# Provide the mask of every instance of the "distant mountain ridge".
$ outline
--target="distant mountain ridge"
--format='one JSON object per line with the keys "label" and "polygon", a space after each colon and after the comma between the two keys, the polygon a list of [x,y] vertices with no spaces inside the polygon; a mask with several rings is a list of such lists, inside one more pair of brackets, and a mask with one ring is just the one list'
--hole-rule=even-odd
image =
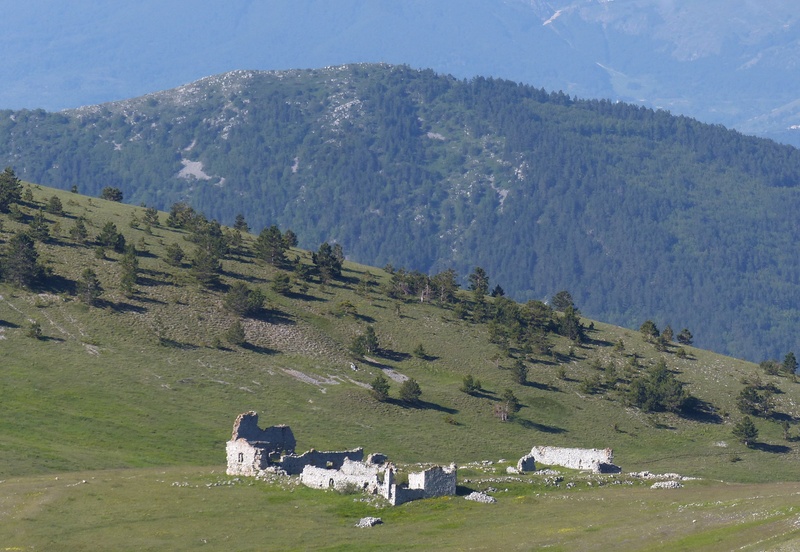
{"label": "distant mountain ridge", "polygon": [[314,249],[325,240],[340,243],[350,259],[381,266],[387,264],[432,273],[452,267],[464,278],[478,264],[516,300],[545,299],[566,288],[587,316],[634,328],[650,317],[660,326],[690,327],[698,345],[748,359],[780,358],[798,345],[794,326],[800,312],[796,297],[800,194],[800,151],[664,112],[608,101],[578,101],[564,94],[482,77],[468,81],[398,66],[362,64],[314,70],[275,72],[237,71],[135,99],[59,113],[36,111],[0,112],[0,163],[12,165],[22,179],[97,195],[104,186],[121,187],[128,202],[165,208],[185,200],[207,215],[228,224],[241,212],[256,231],[273,223],[296,232],[303,247]]}
{"label": "distant mountain ridge", "polygon": [[664,109],[800,146],[797,67],[800,60],[800,29],[796,4],[789,0],[709,0],[702,3],[688,0],[445,0],[433,3],[423,1],[345,0],[326,2],[307,0],[242,1],[231,5],[180,0],[146,1],[122,6],[78,0],[67,4],[50,0],[18,4],[5,12],[7,32],[0,36],[0,72],[4,77],[0,108],[40,107],[53,110],[132,97],[238,68],[279,69],[319,67],[358,62],[404,63],[467,79],[480,75],[509,79],[584,98],[608,98]]}

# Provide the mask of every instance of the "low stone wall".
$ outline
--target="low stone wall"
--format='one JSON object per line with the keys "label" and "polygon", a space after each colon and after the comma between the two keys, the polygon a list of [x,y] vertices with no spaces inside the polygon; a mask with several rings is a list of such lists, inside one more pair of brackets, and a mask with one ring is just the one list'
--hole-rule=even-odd
{"label": "low stone wall", "polygon": [[312,466],[305,466],[300,476],[300,481],[308,487],[324,489],[331,488],[341,491],[353,488],[372,493],[377,493],[380,486],[378,473],[382,470],[377,466],[371,466],[361,462],[357,462],[346,459],[340,469],[328,469]]}
{"label": "low stone wall", "polygon": [[312,450],[306,452],[301,455],[286,455],[281,457],[277,465],[289,475],[297,475],[301,473],[306,466],[318,467],[325,469],[340,469],[344,464],[347,459],[353,461],[360,462],[364,459],[363,448],[358,448],[346,451],[327,451],[323,452]]}
{"label": "low stone wall", "polygon": [[613,463],[613,449],[586,449],[540,446],[535,446],[528,455],[521,458],[517,466],[520,471],[529,471],[535,462],[547,465],[555,465],[578,470],[587,470],[597,473],[618,473],[622,470]]}
{"label": "low stone wall", "polygon": [[394,479],[394,469],[391,465],[387,468],[381,493],[392,505],[399,505],[410,501],[441,496],[456,495],[457,466],[453,464],[446,468],[435,466],[421,472],[408,474],[408,487],[402,487],[395,484]]}

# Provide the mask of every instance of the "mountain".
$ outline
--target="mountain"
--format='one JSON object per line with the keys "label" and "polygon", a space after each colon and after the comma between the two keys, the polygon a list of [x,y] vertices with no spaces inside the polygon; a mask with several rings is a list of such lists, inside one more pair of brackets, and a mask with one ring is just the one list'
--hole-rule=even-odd
{"label": "mountain", "polygon": [[453,267],[463,282],[476,265],[485,268],[492,282],[517,300],[546,299],[565,288],[585,315],[635,329],[649,318],[660,327],[689,328],[703,347],[758,361],[798,349],[795,327],[799,312],[796,300],[800,151],[668,113],[620,103],[575,100],[569,96],[500,80],[478,78],[466,81],[400,66],[362,64],[317,70],[274,72],[239,71],[205,79],[193,84],[131,100],[57,113],[24,110],[0,112],[0,163],[12,165],[23,179],[98,195],[105,186],[121,188],[127,201],[166,209],[182,201],[229,225],[240,212],[256,231],[274,223],[297,234],[301,246],[313,249],[326,240],[340,244],[349,259],[381,266],[388,264],[432,274]]}
{"label": "mountain", "polygon": [[799,145],[798,130],[797,64],[800,59],[800,28],[795,4],[790,0],[709,0],[701,3],[688,0],[446,0],[433,3],[417,0],[402,2],[363,0],[318,1],[306,0],[243,1],[223,6],[211,1],[149,0],[123,6],[102,5],[88,0],[65,3],[52,0],[38,0],[9,6],[4,12],[7,24],[2,38],[0,107],[62,109],[128,98],[190,82],[202,77],[241,68],[275,70],[329,66],[360,62],[404,63],[467,79],[480,75],[513,80],[580,97],[629,101]]}

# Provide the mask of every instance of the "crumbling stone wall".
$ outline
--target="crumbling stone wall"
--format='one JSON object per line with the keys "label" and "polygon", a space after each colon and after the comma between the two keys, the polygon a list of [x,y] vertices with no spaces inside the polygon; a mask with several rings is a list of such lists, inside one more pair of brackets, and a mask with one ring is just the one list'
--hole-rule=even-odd
{"label": "crumbling stone wall", "polygon": [[435,466],[421,472],[410,473],[408,477],[408,486],[398,486],[395,482],[395,470],[391,464],[387,466],[383,484],[381,488],[381,494],[393,505],[398,505],[415,500],[443,496],[456,495],[457,466],[453,463],[448,467]]}
{"label": "crumbling stone wall", "polygon": [[254,442],[262,443],[265,448],[269,448],[271,452],[293,453],[296,446],[296,440],[289,426],[285,425],[281,425],[269,427],[262,430],[258,426],[258,414],[253,411],[240,414],[237,418],[234,423],[231,440],[243,439],[250,442]]}
{"label": "crumbling stone wall", "polygon": [[341,469],[346,460],[361,462],[364,457],[363,448],[357,448],[346,451],[327,451],[323,452],[312,449],[300,455],[288,455],[282,456],[276,464],[289,475],[296,475],[302,473],[305,466],[311,466],[330,469]]}
{"label": "crumbling stone wall", "polygon": [[521,458],[516,467],[521,471],[529,471],[536,462],[547,465],[555,465],[578,470],[587,470],[597,473],[618,473],[622,470],[613,463],[613,449],[586,449],[540,446],[534,446],[529,454]]}
{"label": "crumbling stone wall", "polygon": [[323,489],[332,488],[340,491],[350,488],[356,488],[373,494],[377,493],[380,487],[379,473],[383,470],[379,465],[371,465],[358,461],[352,461],[347,457],[340,469],[327,469],[308,465],[304,467],[300,477],[302,483],[309,487]]}
{"label": "crumbling stone wall", "polygon": [[227,474],[232,475],[256,476],[268,468],[280,469],[289,475],[301,475],[301,482],[310,487],[342,489],[354,486],[371,493],[380,493],[394,505],[418,499],[456,494],[457,469],[454,464],[447,468],[436,466],[421,472],[409,474],[409,485],[398,487],[394,479],[395,469],[390,463],[385,465],[386,455],[373,452],[364,463],[364,450],[360,448],[344,451],[317,451],[313,449],[299,455],[294,453],[296,442],[290,428],[284,425],[270,427],[262,430],[258,426],[258,415],[251,411],[239,415],[234,424],[231,440],[226,444],[227,458]]}
{"label": "crumbling stone wall", "polygon": [[274,458],[286,453],[293,453],[296,445],[296,441],[290,428],[285,425],[273,426],[262,430],[258,426],[258,414],[251,411],[239,415],[236,419],[233,428],[231,440],[226,444],[227,462],[227,474],[232,475],[254,476],[272,464]]}

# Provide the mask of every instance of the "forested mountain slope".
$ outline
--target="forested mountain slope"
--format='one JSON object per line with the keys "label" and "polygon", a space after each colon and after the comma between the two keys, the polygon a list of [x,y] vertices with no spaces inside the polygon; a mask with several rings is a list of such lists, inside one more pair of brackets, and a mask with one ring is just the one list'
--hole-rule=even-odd
{"label": "forested mountain slope", "polygon": [[585,315],[636,328],[649,317],[662,326],[690,327],[698,345],[753,360],[781,356],[796,347],[798,236],[800,153],[795,149],[658,111],[607,101],[585,101],[506,81],[479,78],[467,81],[391,65],[357,65],[317,70],[278,72],[241,71],[205,79],[184,87],[132,100],[59,113],[36,111],[0,112],[0,162],[13,166],[22,179],[97,194],[106,185],[121,188],[127,202],[166,208],[180,200],[227,224],[240,212],[255,230],[274,223],[297,233],[301,246],[315,247],[325,239],[341,244],[349,259],[376,265],[390,264],[433,273],[451,267],[463,276],[479,265],[516,300],[544,299],[567,288]]}

